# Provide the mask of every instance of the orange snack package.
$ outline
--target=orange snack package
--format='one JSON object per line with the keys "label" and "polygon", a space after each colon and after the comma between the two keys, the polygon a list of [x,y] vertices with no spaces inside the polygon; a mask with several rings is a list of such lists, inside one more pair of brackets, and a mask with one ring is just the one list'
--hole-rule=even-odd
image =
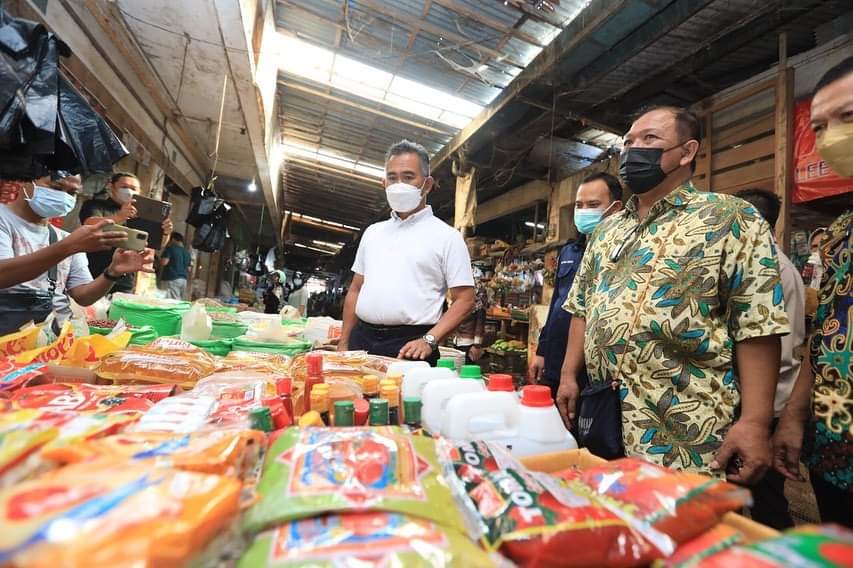
{"label": "orange snack package", "polygon": [[95,370],[99,377],[118,383],[154,383],[173,384],[191,387],[200,379],[212,374],[216,369],[216,363],[213,357],[201,349],[183,341],[168,337],[157,339],[147,346],[135,346],[105,356]]}
{"label": "orange snack package", "polygon": [[15,567],[31,566],[98,567],[128,566],[165,567],[182,566],[204,551],[214,538],[232,523],[239,509],[240,483],[232,478],[166,469],[151,469],[147,464],[112,460],[99,460],[68,466],[0,492],[0,508],[4,529],[0,534],[0,565]]}

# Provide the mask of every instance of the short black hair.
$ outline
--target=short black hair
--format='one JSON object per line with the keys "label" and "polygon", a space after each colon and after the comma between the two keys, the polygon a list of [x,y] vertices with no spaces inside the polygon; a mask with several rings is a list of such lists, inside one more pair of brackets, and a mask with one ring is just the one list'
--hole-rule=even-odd
{"label": "short black hair", "polygon": [[175,232],[174,231],[171,235],[171,239],[176,241],[179,242],[184,242],[184,237],[181,233]]}
{"label": "short black hair", "polygon": [[132,173],[126,172],[117,172],[112,175],[110,179],[110,183],[114,184],[122,178],[126,177],[134,179],[139,180],[138,176]]}
{"label": "short black hair", "polygon": [[[652,111],[663,110],[671,112],[675,119],[679,135],[682,139],[681,143],[691,140],[695,140],[701,143],[702,137],[702,127],[701,122],[696,114],[687,108],[671,105],[648,105],[644,107],[631,118],[633,122]],[[698,151],[691,164],[691,172],[695,172],[696,166],[696,161]]]}
{"label": "short black hair", "polygon": [[394,144],[388,148],[385,157],[385,164],[386,168],[391,157],[404,154],[413,153],[418,156],[421,166],[421,172],[424,177],[430,176],[430,157],[426,149],[420,144],[405,139]]}
{"label": "short black hair", "polygon": [[607,184],[611,203],[622,200],[623,188],[618,178],[606,172],[598,172],[589,175],[584,178],[581,183],[584,184],[600,180],[605,182]]}
{"label": "short black hair", "polygon": [[816,85],[812,94],[812,96],[816,95],[820,90],[837,81],[844,78],[853,72],[853,56],[850,56],[828,70],[821,78]]}
{"label": "short black hair", "polygon": [[746,201],[756,208],[761,215],[768,223],[774,231],[781,209],[781,200],[778,195],[771,191],[759,188],[751,188],[738,192],[736,196]]}

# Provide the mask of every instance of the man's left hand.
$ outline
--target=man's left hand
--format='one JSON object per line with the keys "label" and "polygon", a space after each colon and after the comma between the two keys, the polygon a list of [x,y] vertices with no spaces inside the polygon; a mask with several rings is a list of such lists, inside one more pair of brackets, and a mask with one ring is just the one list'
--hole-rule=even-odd
{"label": "man's left hand", "polygon": [[154,249],[146,249],[142,252],[119,249],[115,250],[109,269],[113,274],[124,274],[140,272],[154,273],[153,263],[154,257]]}
{"label": "man's left hand", "polygon": [[425,360],[432,354],[433,348],[422,339],[416,339],[405,344],[401,349],[398,355],[399,358],[413,360]]}
{"label": "man's left hand", "polygon": [[[753,485],[762,479],[772,462],[769,427],[754,423],[739,421],[732,426],[714,460],[710,465],[712,469],[726,471],[726,480],[745,485]],[[736,471],[734,467],[726,468],[737,455],[742,461]]]}

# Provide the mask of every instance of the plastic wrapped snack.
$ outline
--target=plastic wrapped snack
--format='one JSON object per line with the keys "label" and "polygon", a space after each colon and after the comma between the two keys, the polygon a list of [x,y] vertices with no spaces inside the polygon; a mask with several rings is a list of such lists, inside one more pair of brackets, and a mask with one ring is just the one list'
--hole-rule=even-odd
{"label": "plastic wrapped snack", "polygon": [[200,379],[209,375],[215,371],[216,365],[214,358],[203,350],[183,341],[172,338],[159,338],[147,346],[131,348],[107,355],[96,368],[96,372],[99,377],[115,382],[132,383],[136,382],[173,384],[191,387]]}
{"label": "plastic wrapped snack", "polygon": [[569,470],[560,476],[566,479],[577,479],[586,485],[615,511],[625,511],[637,528],[647,527],[667,535],[677,544],[687,542],[715,526],[725,514],[751,504],[751,497],[748,490],[726,482],[700,474],[672,470],[635,458],[625,458],[598,465],[581,471]]}
{"label": "plastic wrapped snack", "polygon": [[91,567],[130,566],[183,566],[203,552],[210,542],[233,521],[239,509],[240,482],[226,477],[167,469],[153,470],[145,464],[125,461],[99,460],[65,467],[0,492],[0,508],[4,530],[0,532],[0,564],[13,567],[36,566]]}
{"label": "plastic wrapped snack", "polygon": [[56,383],[22,388],[12,393],[10,397],[10,406],[14,409],[24,409],[28,408],[50,410],[60,412],[125,412],[130,411],[143,412],[153,407],[155,403],[172,395],[176,388],[172,385],[147,385],[143,386],[123,385],[100,385]]}
{"label": "plastic wrapped snack", "polygon": [[853,566],[853,532],[835,525],[814,526],[806,525],[791,530],[778,537],[743,546],[730,548],[690,566],[698,568],[838,568]]}
{"label": "plastic wrapped snack", "polygon": [[501,447],[484,441],[458,442],[442,439],[438,441],[439,456],[449,468],[449,478],[461,482],[459,489],[461,495],[465,495],[485,478],[487,473],[509,468],[522,469],[521,465],[505,450]]}
{"label": "plastic wrapped snack", "polygon": [[64,464],[73,463],[99,457],[120,457],[135,461],[150,460],[158,466],[227,476],[242,479],[254,472],[266,440],[262,432],[250,430],[210,430],[182,435],[171,433],[139,432],[128,432],[92,440],[83,440],[43,450],[45,457]]}
{"label": "plastic wrapped snack", "polygon": [[703,560],[731,547],[743,542],[743,537],[736,529],[721,523],[709,531],[689,541],[678,547],[673,555],[664,560],[660,560],[655,563],[655,568],[696,568]]}
{"label": "plastic wrapped snack", "polygon": [[17,389],[24,385],[29,381],[44,374],[47,369],[47,365],[43,363],[33,363],[24,365],[15,363],[14,359],[10,358],[4,359],[0,358],[0,395],[4,396],[8,393]]}
{"label": "plastic wrapped snack", "polygon": [[379,510],[406,514],[431,520],[454,530],[464,531],[463,519],[441,474],[434,441],[426,437],[406,435],[399,427],[377,428],[288,428],[269,450],[259,488],[260,502],[246,513],[243,529],[252,534],[288,521],[333,511]]}
{"label": "plastic wrapped snack", "polygon": [[546,474],[511,468],[486,473],[482,480],[468,491],[466,501],[478,522],[483,546],[490,551],[498,550],[521,567],[619,567],[642,566],[673,551],[670,541],[662,536],[662,551],[656,548],[627,522],[604,506],[588,493],[584,494]]}
{"label": "plastic wrapped snack", "polygon": [[239,568],[261,568],[309,566],[320,568],[363,568],[369,566],[404,566],[408,568],[436,568],[447,567],[484,568],[494,566],[489,556],[460,534],[446,530],[429,521],[395,513],[373,512],[360,512],[347,514],[322,516],[291,522],[259,535],[240,560]]}
{"label": "plastic wrapped snack", "polygon": [[39,326],[31,325],[16,332],[0,337],[0,358],[16,356],[24,352],[34,349],[41,329]]}
{"label": "plastic wrapped snack", "polygon": [[277,378],[287,375],[290,369],[291,363],[290,357],[284,354],[238,351],[232,351],[220,361],[219,366],[221,370],[226,372],[239,371],[254,371],[274,374]]}

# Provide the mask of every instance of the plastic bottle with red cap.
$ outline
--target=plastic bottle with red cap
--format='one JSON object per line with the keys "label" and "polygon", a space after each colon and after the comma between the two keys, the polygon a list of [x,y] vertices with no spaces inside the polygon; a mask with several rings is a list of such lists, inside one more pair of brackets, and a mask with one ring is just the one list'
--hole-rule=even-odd
{"label": "plastic bottle with red cap", "polygon": [[324,383],[323,372],[323,355],[320,353],[309,353],[305,355],[306,367],[306,371],[305,388],[303,398],[304,403],[303,405],[306,412],[309,410],[312,391],[315,385]]}
{"label": "plastic bottle with red cap", "polygon": [[515,393],[515,388],[512,375],[504,374],[492,374],[487,377],[488,381],[487,390],[491,392],[508,392]]}

